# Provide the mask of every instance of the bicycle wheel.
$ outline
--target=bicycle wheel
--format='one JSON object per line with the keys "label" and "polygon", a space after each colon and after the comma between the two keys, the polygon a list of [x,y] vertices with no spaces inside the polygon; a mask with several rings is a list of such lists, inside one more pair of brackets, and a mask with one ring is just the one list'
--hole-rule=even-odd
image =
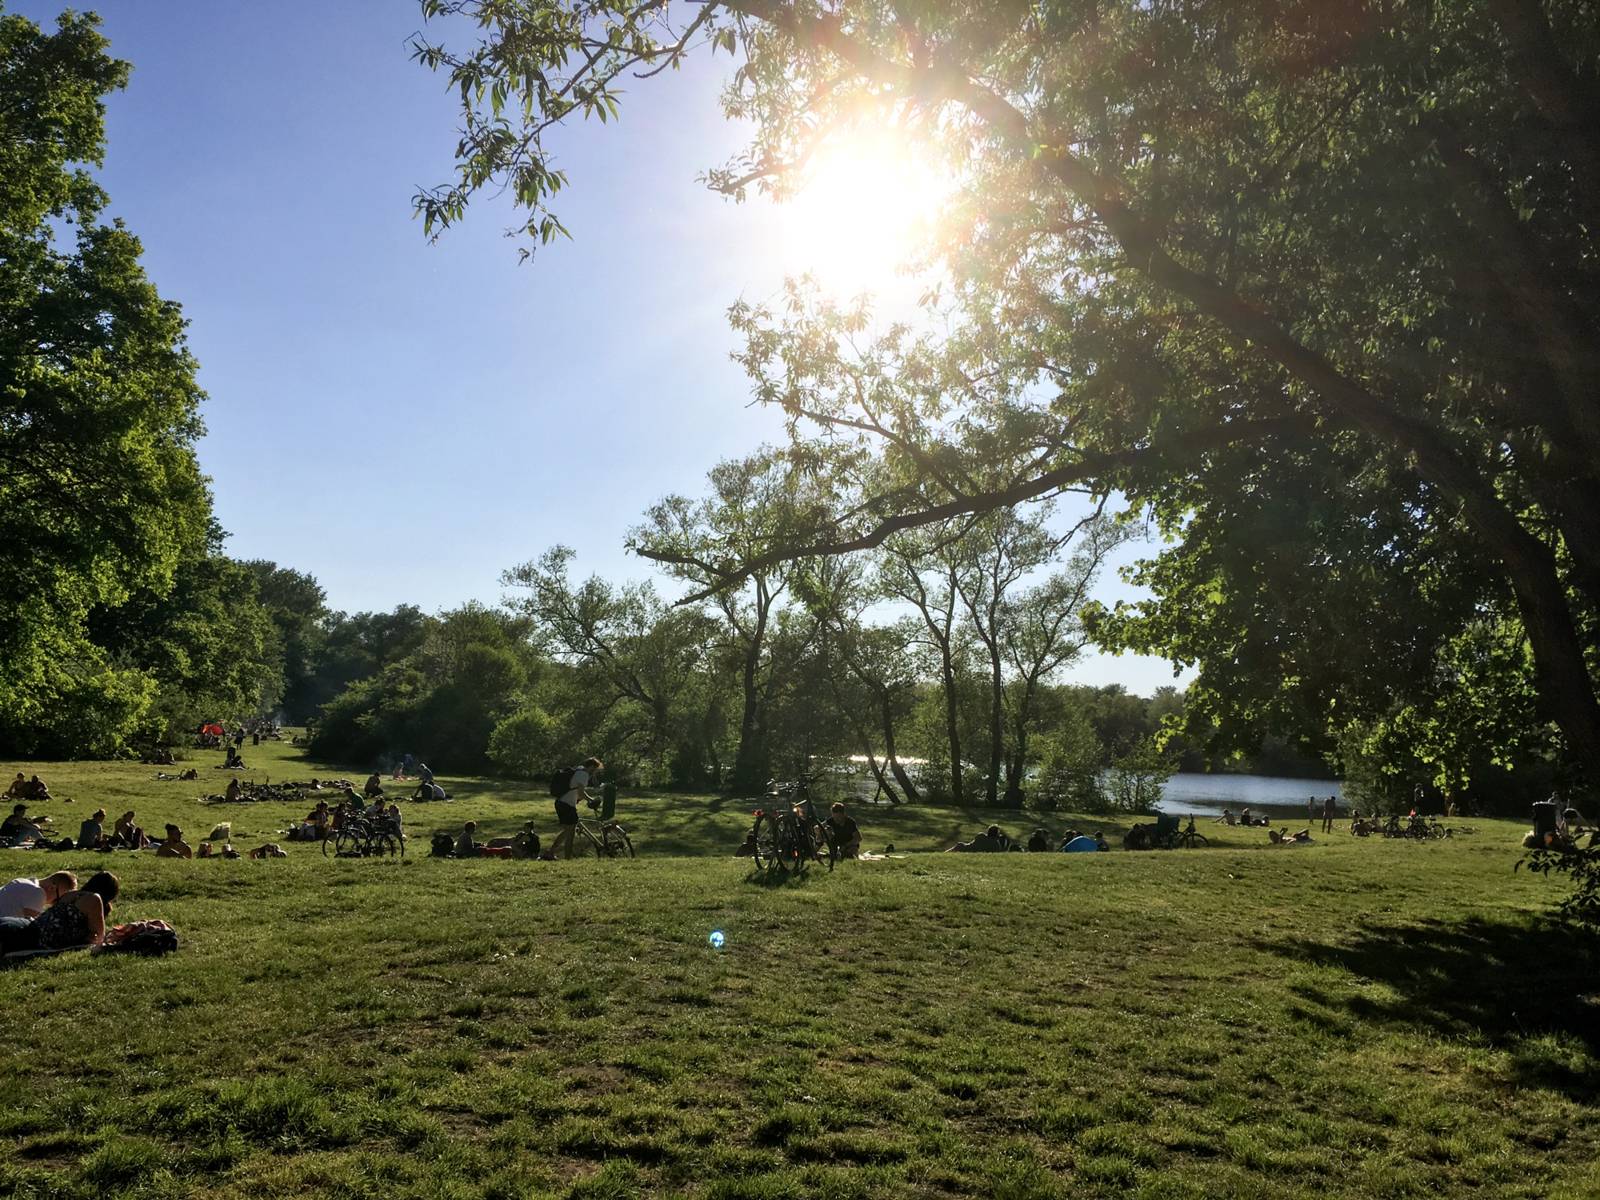
{"label": "bicycle wheel", "polygon": [[838,851],[836,843],[825,824],[819,822],[812,827],[811,834],[814,850],[814,856],[819,863],[824,863],[829,871],[832,872],[838,858]]}
{"label": "bicycle wheel", "polygon": [[592,852],[596,857],[602,857],[606,854],[604,847],[591,828],[585,823],[581,821],[577,825],[572,844],[573,856],[580,857]]}
{"label": "bicycle wheel", "polygon": [[784,855],[788,869],[797,872],[803,872],[810,864],[812,857],[812,845],[810,835],[798,817],[791,816],[781,824],[780,852]]}
{"label": "bicycle wheel", "polygon": [[1197,832],[1191,832],[1184,835],[1182,841],[1183,848],[1191,849],[1208,845],[1208,839],[1203,835]]}
{"label": "bicycle wheel", "polygon": [[769,871],[775,869],[781,870],[787,869],[780,853],[778,827],[771,814],[764,811],[756,815],[753,828],[754,842],[754,861],[758,870]]}
{"label": "bicycle wheel", "polygon": [[392,834],[386,832],[375,835],[370,841],[366,851],[369,855],[377,857],[394,857],[400,854],[400,845],[397,839]]}
{"label": "bicycle wheel", "polygon": [[607,857],[635,858],[634,848],[626,832],[620,824],[614,822],[605,826],[602,831],[602,844]]}

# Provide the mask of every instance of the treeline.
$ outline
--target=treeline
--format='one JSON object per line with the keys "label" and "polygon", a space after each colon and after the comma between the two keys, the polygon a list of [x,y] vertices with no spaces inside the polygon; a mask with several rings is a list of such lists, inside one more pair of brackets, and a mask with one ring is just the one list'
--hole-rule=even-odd
{"label": "treeline", "polygon": [[[806,505],[804,476],[780,457],[765,453],[716,467],[704,499],[669,498],[653,508],[631,542],[689,590],[672,602],[653,583],[571,578],[572,551],[560,546],[505,573],[509,596],[499,609],[473,605],[426,619],[402,609],[387,620],[409,632],[370,652],[371,670],[325,701],[320,698],[343,674],[311,655],[305,682],[288,681],[289,717],[315,720],[314,751],[362,767],[414,752],[436,767],[533,777],[581,754],[598,753],[626,776],[656,786],[755,793],[770,777],[852,757],[889,802],[929,799],[1008,806],[1141,807],[1168,771],[1250,767],[1314,776],[1327,773],[1318,757],[1276,739],[1257,761],[1221,759],[1179,733],[1184,698],[1170,687],[1149,698],[1058,681],[1088,646],[1088,596],[1105,557],[1126,539],[1124,527],[1098,514],[1067,524],[1049,504],[907,533],[854,557],[760,565],[732,586],[723,581],[723,563],[752,561],[756,546]],[[333,646],[351,630],[375,628],[381,617],[310,616],[299,644]]]}

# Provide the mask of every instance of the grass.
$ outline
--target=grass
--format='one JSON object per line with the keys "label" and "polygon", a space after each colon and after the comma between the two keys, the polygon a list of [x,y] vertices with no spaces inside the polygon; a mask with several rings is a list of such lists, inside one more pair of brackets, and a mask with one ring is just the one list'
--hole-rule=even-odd
{"label": "grass", "polygon": [[[622,797],[642,857],[634,863],[451,862],[422,857],[427,832],[477,818],[484,835],[509,832],[530,812],[548,833],[548,797],[492,781],[446,780],[456,803],[406,807],[415,850],[405,863],[331,860],[292,845],[290,860],[180,862],[118,854],[126,918],[164,916],[180,928],[185,948],[165,960],[55,958],[0,972],[0,998],[9,1013],[0,1195],[67,1197],[773,1197],[1594,1197],[1600,1190],[1594,1155],[1600,1047],[1594,949],[1542,920],[1554,885],[1512,871],[1520,829],[1489,821],[1461,841],[1418,845],[1340,837],[1309,848],[1266,850],[1253,830],[1214,850],[1154,854],[943,856],[922,853],[982,824],[982,811],[863,812],[868,846],[891,840],[912,854],[768,887],[728,853],[749,820],[745,805],[700,799]],[[66,825],[100,802],[112,816],[131,805],[148,827],[176,818],[192,836],[230,818],[241,848],[274,836],[295,813],[287,806],[197,804],[194,785],[151,782],[152,769],[125,764],[40,764],[35,769],[75,803],[47,806]],[[105,855],[0,852],[0,869],[94,868]],[[246,753],[276,779],[325,773],[276,747]]]}

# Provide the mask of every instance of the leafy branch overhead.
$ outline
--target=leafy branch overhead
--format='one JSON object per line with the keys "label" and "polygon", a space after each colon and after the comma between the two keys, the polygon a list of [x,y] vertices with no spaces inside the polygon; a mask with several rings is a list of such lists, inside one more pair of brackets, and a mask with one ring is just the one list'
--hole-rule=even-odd
{"label": "leafy branch overhead", "polygon": [[[817,146],[871,125],[920,142],[944,162],[957,190],[925,253],[936,338],[855,345],[867,326],[793,300],[781,314],[735,308],[757,399],[783,405],[797,428],[790,459],[836,501],[742,567],[878,544],[896,532],[1080,487],[1099,497],[1121,491],[1172,539],[1144,575],[1157,595],[1101,624],[1103,636],[1199,666],[1196,699],[1229,728],[1281,727],[1338,702],[1349,721],[1385,722],[1451,694],[1449,661],[1488,629],[1506,630],[1528,650],[1511,690],[1527,686],[1579,774],[1600,781],[1600,507],[1600,247],[1599,11],[1576,0],[1475,0],[1444,6],[1077,0],[1046,6],[760,0],[645,6],[485,2],[427,7],[475,48],[426,58],[460,88],[465,124],[456,180],[431,215],[458,219],[474,193],[507,183],[540,222],[558,186],[543,134],[694,53],[732,53],[723,111],[751,131],[745,152],[706,177],[737,198],[753,185],[782,196]],[[1371,664],[1399,661],[1386,689]],[[1342,663],[1316,647],[1344,646]]]}

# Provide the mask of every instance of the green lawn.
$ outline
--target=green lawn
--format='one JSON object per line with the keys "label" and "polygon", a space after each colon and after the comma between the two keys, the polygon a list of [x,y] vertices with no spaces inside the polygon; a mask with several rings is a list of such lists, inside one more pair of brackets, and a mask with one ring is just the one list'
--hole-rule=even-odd
{"label": "green lawn", "polygon": [[[414,856],[404,863],[331,860],[299,846],[283,861],[171,861],[116,855],[125,890],[117,918],[163,916],[179,927],[185,947],[167,960],[55,958],[0,972],[0,995],[10,1013],[0,1195],[334,1197],[705,1196],[1596,1197],[1600,955],[1539,919],[1559,886],[1512,871],[1519,828],[1487,821],[1460,841],[1419,845],[1339,837],[1310,848],[1264,849],[1253,831],[1216,850],[1152,854],[949,856],[916,853],[771,887],[727,854],[749,820],[747,806],[695,798],[622,798],[641,858],[626,864],[428,860],[425,834],[475,817],[486,835],[509,832],[530,812],[549,833],[549,800],[535,788],[446,779],[455,803],[406,806]],[[39,764],[36,769],[74,803],[45,806],[71,830],[91,807],[136,808],[147,827],[175,818],[194,836],[229,818],[241,849],[278,835],[290,806],[199,804],[195,784],[151,782],[152,768],[121,764]],[[974,831],[982,812],[863,812],[867,847],[927,850]],[[98,869],[106,855],[0,852],[0,870]],[[277,747],[245,752],[273,780],[327,774]],[[227,780],[199,755],[207,792]]]}

